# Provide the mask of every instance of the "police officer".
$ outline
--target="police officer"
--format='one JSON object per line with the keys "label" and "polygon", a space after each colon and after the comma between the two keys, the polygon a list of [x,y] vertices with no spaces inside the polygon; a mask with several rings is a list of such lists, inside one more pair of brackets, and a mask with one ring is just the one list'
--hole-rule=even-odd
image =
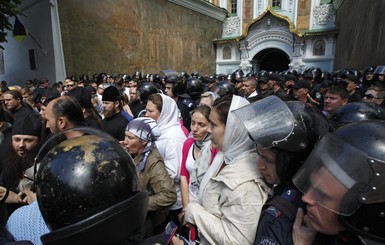
{"label": "police officer", "polygon": [[[313,148],[318,139],[328,131],[329,127],[328,121],[319,110],[311,105],[298,101],[290,101],[284,102],[279,98],[275,96],[271,96],[244,107],[236,111],[235,113],[246,128],[257,145],[257,150],[260,156],[258,162],[258,167],[262,175],[265,182],[275,188],[273,195],[263,207],[263,211],[258,226],[256,238],[254,244],[293,244],[292,237],[292,227],[296,214],[297,208],[303,206],[301,199],[301,193],[292,183],[292,177]],[[285,124],[280,120],[277,118],[284,118]]]}
{"label": "police officer", "polygon": [[[184,93],[181,94],[177,93],[178,98],[176,102],[179,109],[180,110],[183,121],[183,125],[187,128],[188,131],[191,131],[190,127],[191,125],[191,117],[190,113],[199,105],[201,94],[203,93],[204,89],[202,81],[200,79],[191,77],[186,80],[185,85],[185,89]],[[176,85],[179,86],[181,85]]]}
{"label": "police officer", "polygon": [[307,211],[306,216],[302,210],[298,210],[293,229],[293,240],[299,244],[310,244],[314,241],[320,241],[321,236],[315,237],[316,232],[324,234],[322,244],[385,244],[385,223],[384,215],[385,209],[385,180],[382,176],[385,172],[385,121],[366,121],[353,123],[342,126],[332,133],[327,133],[320,141],[294,177],[293,182],[304,194],[302,198],[307,205]]}

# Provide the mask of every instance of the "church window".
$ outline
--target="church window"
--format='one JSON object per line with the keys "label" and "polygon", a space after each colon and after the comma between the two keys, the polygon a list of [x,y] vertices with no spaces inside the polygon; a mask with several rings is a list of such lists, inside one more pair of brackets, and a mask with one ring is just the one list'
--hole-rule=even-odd
{"label": "church window", "polygon": [[231,11],[230,12],[231,14],[235,14],[236,16],[237,12],[237,0],[231,0],[231,4],[230,9]]}
{"label": "church window", "polygon": [[231,58],[231,48],[229,46],[225,46],[223,49],[223,60],[230,60]]}
{"label": "church window", "polygon": [[325,41],[323,40],[317,40],[314,42],[313,49],[313,55],[316,56],[320,56],[325,55]]}
{"label": "church window", "polygon": [[272,8],[275,9],[281,9],[282,3],[281,2],[283,1],[279,0],[272,0]]}

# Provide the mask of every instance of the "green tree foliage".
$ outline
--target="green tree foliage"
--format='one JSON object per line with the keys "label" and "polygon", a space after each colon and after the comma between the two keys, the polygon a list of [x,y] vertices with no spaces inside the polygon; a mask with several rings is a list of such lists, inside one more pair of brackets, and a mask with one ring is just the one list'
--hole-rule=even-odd
{"label": "green tree foliage", "polygon": [[0,49],[4,49],[5,48],[1,45],[6,42],[7,42],[6,38],[7,34],[8,31],[12,31],[13,27],[13,23],[10,23],[10,17],[17,16],[15,15],[20,14],[20,9],[19,11],[18,5],[20,4],[21,0],[1,0],[0,3]]}

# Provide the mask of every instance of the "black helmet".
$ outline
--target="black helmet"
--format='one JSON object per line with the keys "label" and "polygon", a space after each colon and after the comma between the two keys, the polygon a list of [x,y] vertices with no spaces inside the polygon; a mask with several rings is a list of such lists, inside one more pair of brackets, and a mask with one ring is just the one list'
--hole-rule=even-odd
{"label": "black helmet", "polygon": [[[139,192],[139,183],[134,162],[130,156],[117,141],[107,134],[96,129],[84,128],[75,128],[71,131],[79,131],[93,134],[87,134],[62,141],[52,148],[42,159],[36,175],[36,187],[37,199],[43,218],[52,231],[41,238],[44,244],[115,244],[126,240],[133,239],[132,236],[141,235],[147,211],[147,194]],[[60,134],[55,136],[48,141],[55,141],[64,135]],[[42,148],[43,152],[47,150],[45,144]]]}
{"label": "black helmet", "polygon": [[260,71],[259,71],[257,76],[259,80],[260,79],[263,77],[267,77],[269,75],[267,71],[266,70],[262,70]]}
{"label": "black helmet", "polygon": [[132,80],[133,79],[141,80],[142,78],[142,74],[140,70],[136,70],[132,76]]}
{"label": "black helmet", "polygon": [[87,83],[90,81],[88,74],[85,73],[81,75],[83,76],[80,77],[80,81],[84,81],[82,82]]}
{"label": "black helmet", "polygon": [[234,83],[234,78],[233,74],[229,73],[231,74],[227,74],[226,76],[226,80],[230,82]]}
{"label": "black helmet", "polygon": [[316,108],[310,104],[297,101],[283,101],[276,96],[272,95],[234,111],[235,115],[239,118],[241,123],[245,126],[254,141],[265,148],[273,148],[277,150],[276,171],[282,183],[289,182],[295,173],[309,154],[318,140],[329,130],[329,123],[325,116]]}
{"label": "black helmet", "polygon": [[204,90],[202,81],[197,78],[189,78],[186,83],[186,92],[189,96],[190,98],[194,100],[199,99]]}
{"label": "black helmet", "polygon": [[190,77],[188,73],[184,71],[183,70],[180,74],[181,77],[185,77],[183,78],[187,80],[189,77]]}
{"label": "black helmet", "polygon": [[240,69],[237,69],[237,70],[233,72],[233,76],[235,80],[242,80],[244,76],[244,72]]}
{"label": "black helmet", "polygon": [[335,111],[329,118],[332,126],[335,129],[341,126],[349,123],[361,121],[376,120],[385,120],[385,108],[382,106],[374,103],[362,102],[353,102],[342,106]]}
{"label": "black helmet", "polygon": [[191,73],[191,77],[194,78],[198,78],[199,74],[198,71],[194,71]]}
{"label": "black helmet", "polygon": [[[385,121],[367,121],[352,123],[340,127],[334,133],[325,135],[315,148],[293,179],[296,186],[304,193],[311,187],[316,188],[314,178],[318,176],[313,173],[321,170],[327,173],[330,179],[335,179],[337,184],[346,189],[346,194],[344,194],[338,206],[330,205],[330,198],[327,200],[320,195],[315,195],[319,204],[340,215],[340,221],[348,229],[361,236],[370,240],[375,240],[383,244],[385,241],[385,235],[384,231],[385,223],[384,215],[385,211],[385,179],[383,176],[385,173]],[[324,178],[318,182],[329,181]],[[331,197],[327,192],[325,196]]]}
{"label": "black helmet", "polygon": [[316,81],[320,81],[322,77],[322,70],[319,68],[315,68],[311,70],[311,72],[313,75],[313,79]]}
{"label": "black helmet", "polygon": [[160,76],[162,76],[165,83],[169,83],[173,84],[172,92],[174,96],[178,96],[186,94],[186,79],[174,70],[163,70],[161,71],[160,72]]}
{"label": "black helmet", "polygon": [[331,74],[327,71],[323,71],[321,77],[322,80],[330,80],[331,78]]}
{"label": "black helmet", "polygon": [[380,75],[384,75],[385,73],[385,65],[380,65],[382,66],[377,66],[376,70],[375,68],[374,74]]}
{"label": "black helmet", "polygon": [[153,83],[148,82],[144,82],[140,84],[137,90],[137,92],[139,92],[141,102],[143,103],[147,103],[148,97],[152,94],[158,93],[158,91],[156,87]]}
{"label": "black helmet", "polygon": [[233,83],[226,81],[222,81],[215,83],[215,84],[212,89],[212,93],[213,92],[217,94],[222,97],[223,96],[227,94],[237,95],[237,91],[235,86]]}
{"label": "black helmet", "polygon": [[156,83],[160,83],[161,82],[161,78],[159,74],[152,74],[150,78],[150,82]]}
{"label": "black helmet", "polygon": [[78,80],[77,76],[73,75],[70,76],[71,81],[76,82],[78,82]]}

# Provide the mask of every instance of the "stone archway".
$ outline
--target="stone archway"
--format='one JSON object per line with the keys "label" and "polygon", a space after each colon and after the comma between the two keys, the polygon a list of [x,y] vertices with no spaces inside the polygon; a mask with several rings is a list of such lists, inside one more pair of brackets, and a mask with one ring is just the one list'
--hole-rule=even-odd
{"label": "stone archway", "polygon": [[277,71],[279,72],[290,69],[289,68],[290,60],[290,58],[286,53],[279,49],[275,48],[268,48],[261,51],[254,56],[252,60],[256,63],[260,64],[259,65],[259,70],[273,71]]}

